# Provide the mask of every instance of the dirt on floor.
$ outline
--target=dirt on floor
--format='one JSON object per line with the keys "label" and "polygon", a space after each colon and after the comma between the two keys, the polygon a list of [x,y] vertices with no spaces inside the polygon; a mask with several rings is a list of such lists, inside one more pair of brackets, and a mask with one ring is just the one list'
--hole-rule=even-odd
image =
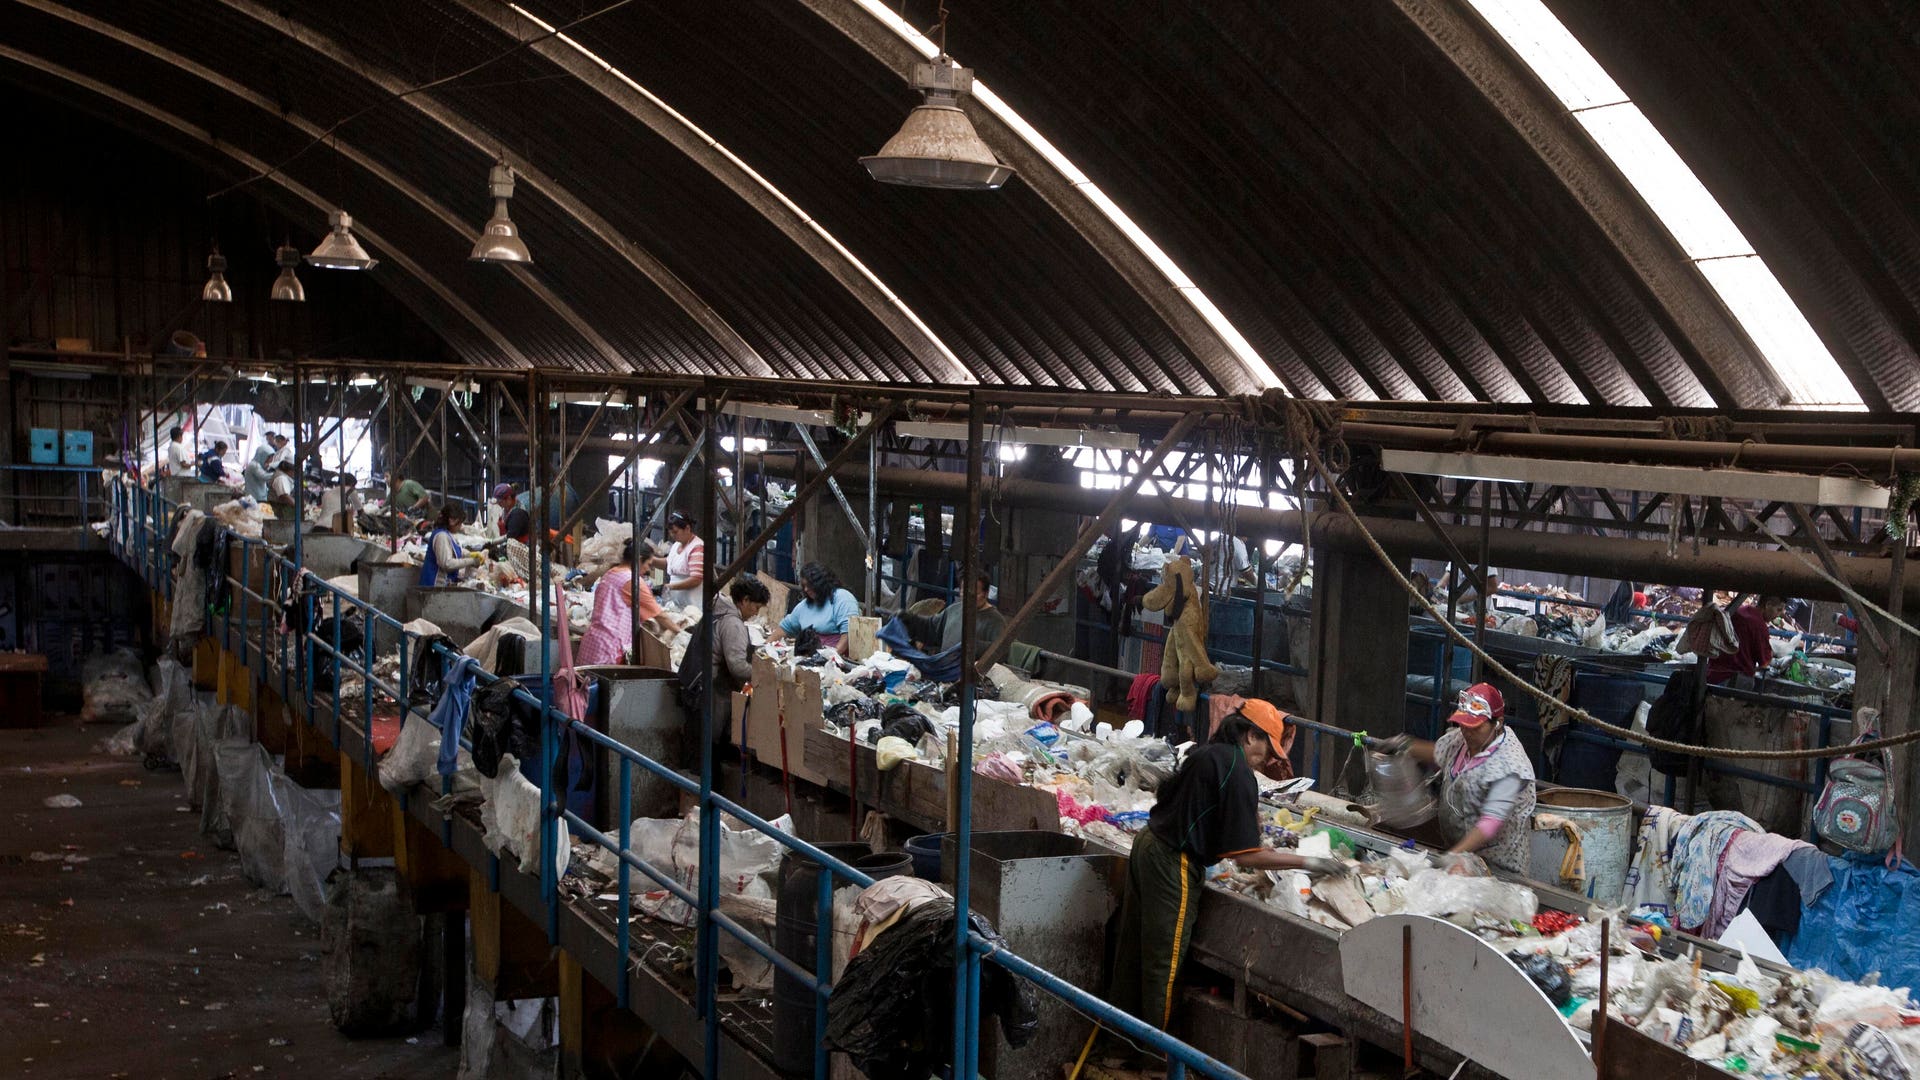
{"label": "dirt on floor", "polygon": [[[0,729],[0,1076],[164,1080],[326,1075],[331,1080],[452,1078],[459,1051],[444,1047],[437,1027],[408,1038],[352,1040],[332,1029],[321,984],[318,933],[285,896],[268,895],[242,878],[236,853],[215,849],[198,834],[199,813],[189,811],[180,773],[148,771],[138,759],[107,756],[92,749],[111,729],[60,720],[54,726],[28,730]],[[79,806],[49,807],[60,795],[79,799]]]}

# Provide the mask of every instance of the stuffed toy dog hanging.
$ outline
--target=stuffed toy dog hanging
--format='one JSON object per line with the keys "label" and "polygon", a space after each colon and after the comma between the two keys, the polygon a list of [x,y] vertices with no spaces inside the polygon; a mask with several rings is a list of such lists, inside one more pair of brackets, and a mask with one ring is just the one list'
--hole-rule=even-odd
{"label": "stuffed toy dog hanging", "polygon": [[1200,684],[1210,683],[1220,671],[1206,656],[1205,641],[1208,625],[1208,602],[1204,591],[1197,587],[1191,559],[1178,556],[1165,563],[1161,584],[1143,595],[1141,602],[1146,609],[1164,612],[1166,634],[1162,657],[1161,680],[1177,712],[1189,712],[1195,708]]}

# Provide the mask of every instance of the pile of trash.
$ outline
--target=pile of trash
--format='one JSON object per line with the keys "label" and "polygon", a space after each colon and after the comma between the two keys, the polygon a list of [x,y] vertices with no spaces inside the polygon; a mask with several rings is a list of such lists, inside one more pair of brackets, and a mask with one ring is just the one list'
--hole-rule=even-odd
{"label": "pile of trash", "polygon": [[81,674],[83,694],[82,723],[110,723],[127,724],[135,720],[138,709],[153,698],[154,690],[150,687],[139,655],[131,648],[121,647],[83,659]]}

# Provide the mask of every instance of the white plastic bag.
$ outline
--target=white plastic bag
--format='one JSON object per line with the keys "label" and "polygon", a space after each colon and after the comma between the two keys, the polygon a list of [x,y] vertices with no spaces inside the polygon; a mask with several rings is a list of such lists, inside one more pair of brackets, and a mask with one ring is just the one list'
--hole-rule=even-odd
{"label": "white plastic bag", "polygon": [[1538,899],[1532,890],[1489,877],[1476,877],[1452,874],[1443,869],[1430,869],[1417,872],[1408,882],[1405,913],[1444,917],[1482,915],[1497,919],[1527,922],[1537,913]]}
{"label": "white plastic bag", "polygon": [[106,653],[89,656],[82,663],[83,702],[81,723],[127,723],[135,719],[138,708],[153,698],[140,657],[133,650],[123,647]]}
{"label": "white plastic bag", "polygon": [[[490,851],[497,855],[510,852],[517,858],[522,873],[539,874],[541,815],[539,789],[520,774],[518,762],[512,754],[506,754],[501,757],[496,778],[481,777],[483,838]],[[556,874],[563,877],[570,862],[570,837],[563,825],[555,828],[556,840],[554,855]]]}
{"label": "white plastic bag", "polygon": [[278,893],[285,891],[285,834],[281,811],[275,798],[272,775],[277,769],[267,751],[257,744],[225,745],[218,751],[223,768],[224,795],[243,876],[254,885]]}
{"label": "white plastic bag", "polygon": [[326,907],[326,885],[329,874],[338,866],[342,792],[337,789],[305,789],[294,783],[279,767],[272,768],[267,775],[279,814],[283,842],[281,874],[285,890],[308,920],[318,926]]}

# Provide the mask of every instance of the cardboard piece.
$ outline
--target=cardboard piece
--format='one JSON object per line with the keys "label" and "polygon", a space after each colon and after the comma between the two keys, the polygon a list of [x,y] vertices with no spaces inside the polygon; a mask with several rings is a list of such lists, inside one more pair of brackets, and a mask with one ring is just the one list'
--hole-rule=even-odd
{"label": "cardboard piece", "polygon": [[882,621],[877,617],[855,615],[850,618],[846,657],[856,663],[864,661],[876,651],[877,643],[877,635]]}
{"label": "cardboard piece", "polygon": [[808,731],[820,729],[824,719],[819,671],[803,667],[790,673],[764,655],[754,657],[752,692],[746,699],[746,747],[761,763],[779,769],[783,764],[782,719],[784,715],[785,738],[784,761],[790,775],[824,786],[826,778],[806,762],[805,745]]}

